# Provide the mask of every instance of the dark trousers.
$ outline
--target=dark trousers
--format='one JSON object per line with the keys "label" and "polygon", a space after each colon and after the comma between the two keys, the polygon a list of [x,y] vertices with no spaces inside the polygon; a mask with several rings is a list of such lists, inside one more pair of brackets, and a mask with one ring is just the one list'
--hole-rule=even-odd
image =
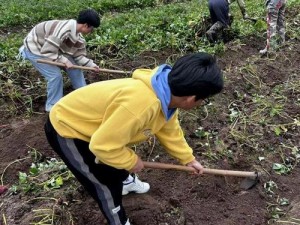
{"label": "dark trousers", "polygon": [[104,164],[95,164],[95,157],[89,149],[89,143],[78,139],[63,138],[54,129],[49,119],[48,119],[44,127],[48,142],[54,150],[61,158],[73,174],[89,193],[97,202],[109,225],[124,225],[128,219],[122,204],[122,195],[123,181],[128,177],[129,173],[128,171],[114,168]]}
{"label": "dark trousers", "polygon": [[210,14],[213,24],[219,21],[225,26],[229,26],[230,22],[229,17],[229,5],[227,1],[228,0],[209,0],[208,5],[210,13]]}

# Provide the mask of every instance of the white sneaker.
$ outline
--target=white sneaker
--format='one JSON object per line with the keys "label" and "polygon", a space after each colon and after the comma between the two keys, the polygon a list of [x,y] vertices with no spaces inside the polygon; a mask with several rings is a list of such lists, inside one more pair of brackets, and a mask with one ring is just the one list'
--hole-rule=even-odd
{"label": "white sneaker", "polygon": [[125,225],[131,225],[129,221],[129,219],[128,219]]}
{"label": "white sneaker", "polygon": [[122,195],[126,195],[130,192],[133,192],[141,194],[141,193],[145,193],[149,191],[150,187],[149,183],[143,182],[140,180],[139,180],[137,175],[133,175],[133,180],[131,182],[127,183],[123,183],[123,186]]}
{"label": "white sneaker", "polygon": [[263,49],[258,52],[263,55],[267,53],[268,51],[267,47]]}

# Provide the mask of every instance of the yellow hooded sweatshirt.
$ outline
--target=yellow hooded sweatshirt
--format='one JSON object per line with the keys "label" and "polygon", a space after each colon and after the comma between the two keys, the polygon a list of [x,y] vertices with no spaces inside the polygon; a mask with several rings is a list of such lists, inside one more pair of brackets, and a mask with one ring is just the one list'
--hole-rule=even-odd
{"label": "yellow hooded sweatshirt", "polygon": [[171,119],[167,121],[163,113],[160,101],[157,97],[151,85],[151,78],[157,69],[152,70],[146,69],[139,69],[134,71],[132,78],[119,79],[97,82],[81,88],[74,91],[62,98],[50,111],[50,120],[57,133],[65,138],[79,139],[90,143],[89,147],[98,160],[105,164],[109,165],[116,168],[129,170],[133,168],[137,161],[137,155],[129,146],[148,139],[150,135],[155,135],[170,155],[176,158],[183,164],[191,162],[194,158],[192,150],[188,145],[183,135],[178,119],[178,109],[174,114]]}

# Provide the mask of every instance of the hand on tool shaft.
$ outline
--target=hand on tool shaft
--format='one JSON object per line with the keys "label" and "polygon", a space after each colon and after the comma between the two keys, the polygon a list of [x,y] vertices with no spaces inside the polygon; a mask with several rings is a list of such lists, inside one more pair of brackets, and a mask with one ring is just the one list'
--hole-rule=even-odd
{"label": "hand on tool shaft", "polygon": [[[68,61],[65,63],[65,68],[67,69],[71,69],[75,66],[74,65],[72,62]],[[99,66],[95,66],[91,68],[95,69],[94,70],[94,72],[99,72],[100,70]]]}
{"label": "hand on tool shaft", "polygon": [[68,60],[65,64],[65,68],[67,69],[71,69],[74,65],[69,61]]}
{"label": "hand on tool shaft", "polygon": [[99,66],[96,66],[92,68],[96,69],[95,70],[95,72],[100,72],[100,70]]}
{"label": "hand on tool shaft", "polygon": [[67,69],[72,69],[70,68],[79,69],[93,71],[100,72],[111,73],[124,74],[128,74],[132,73],[130,71],[114,70],[106,69],[98,67],[99,66],[91,67],[81,66],[75,65],[70,62],[70,64],[66,65],[66,63],[55,62],[48,59],[49,60],[43,59],[38,59],[37,62],[39,63],[43,63],[47,64],[52,65],[63,67]]}
{"label": "hand on tool shaft", "polygon": [[136,173],[141,171],[144,167],[143,161],[138,157],[138,159],[135,165],[130,171],[130,173]]}
{"label": "hand on tool shaft", "polygon": [[203,166],[196,160],[194,158],[194,160],[188,163],[187,162],[187,166],[192,167],[195,169],[195,172],[193,173],[198,174],[203,174],[204,170]]}

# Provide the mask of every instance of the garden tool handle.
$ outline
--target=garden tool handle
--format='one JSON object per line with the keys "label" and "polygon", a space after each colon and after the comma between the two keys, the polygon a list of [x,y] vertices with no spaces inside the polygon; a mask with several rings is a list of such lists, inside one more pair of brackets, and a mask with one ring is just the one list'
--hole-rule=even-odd
{"label": "garden tool handle", "polygon": [[[37,61],[38,63],[42,63],[46,64],[53,65],[61,67],[65,67],[65,64],[63,63],[56,62],[48,60],[42,59],[38,59]],[[99,71],[101,72],[110,73],[124,74],[128,74],[131,72],[127,71],[118,70],[102,69],[100,67]],[[74,65],[71,67],[75,69],[88,70],[97,72],[96,68],[90,67],[83,66]]]}
{"label": "garden tool handle", "polygon": [[[245,177],[249,177],[256,178],[260,176],[260,173],[256,172],[235,171],[231,170],[212,169],[204,168],[204,174],[220,175],[227,176]],[[178,165],[162,163],[154,162],[146,162],[144,161],[143,163],[145,167],[145,168],[160,169],[169,169],[185,171],[190,172],[195,172],[195,170],[193,167]]]}

